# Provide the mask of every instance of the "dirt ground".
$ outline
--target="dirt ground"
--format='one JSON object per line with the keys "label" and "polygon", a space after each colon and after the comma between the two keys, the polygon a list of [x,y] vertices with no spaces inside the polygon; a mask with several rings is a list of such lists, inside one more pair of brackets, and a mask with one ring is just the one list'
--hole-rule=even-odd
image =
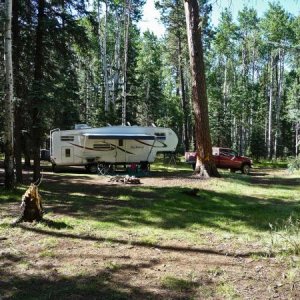
{"label": "dirt ground", "polygon": [[[299,270],[299,257],[271,257],[260,252],[254,244],[249,244],[239,249],[233,246],[234,240],[221,240],[208,233],[202,237],[206,242],[199,245],[179,240],[175,242],[162,241],[156,245],[138,242],[129,234],[122,237],[108,237],[102,232],[80,234],[74,233],[66,228],[59,228],[59,221],[52,228],[50,221],[48,226],[24,223],[14,228],[7,228],[3,225],[5,236],[0,230],[0,299],[148,299],[300,299],[300,278],[292,277],[291,270],[293,261]],[[74,169],[75,174],[57,175],[45,171],[44,184],[57,184],[57,194],[61,188],[65,191],[88,191],[89,195],[97,195],[106,188],[116,193],[121,184],[108,182],[108,178],[95,176],[87,177],[79,175],[80,170]],[[158,173],[154,176],[141,178],[143,187],[158,186],[199,186],[199,179],[173,173],[161,175]],[[17,214],[18,208],[16,201],[2,204],[0,215],[1,220],[9,219]],[[46,204],[46,209],[54,211],[52,219],[62,211],[53,204]],[[253,179],[264,185],[265,178],[253,173]],[[203,180],[202,187],[209,188],[210,182]],[[62,180],[65,184],[59,185]]]}

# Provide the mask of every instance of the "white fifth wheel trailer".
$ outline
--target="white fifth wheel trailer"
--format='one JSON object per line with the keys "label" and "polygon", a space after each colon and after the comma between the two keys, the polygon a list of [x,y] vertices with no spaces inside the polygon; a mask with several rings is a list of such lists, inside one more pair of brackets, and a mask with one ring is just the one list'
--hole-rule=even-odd
{"label": "white fifth wheel trailer", "polygon": [[58,166],[85,166],[89,171],[94,172],[101,166],[105,169],[108,165],[127,164],[140,164],[144,165],[154,162],[157,152],[174,152],[177,146],[178,140],[177,136],[173,130],[169,128],[155,127],[127,126],[111,126],[96,128],[91,128],[84,124],[76,125],[74,130],[67,130],[53,129],[50,133],[50,157],[53,167]]}

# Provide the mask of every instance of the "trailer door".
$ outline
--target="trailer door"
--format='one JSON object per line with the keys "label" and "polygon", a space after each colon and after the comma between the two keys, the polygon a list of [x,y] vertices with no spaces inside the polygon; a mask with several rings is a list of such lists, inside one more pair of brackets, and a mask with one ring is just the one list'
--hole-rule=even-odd
{"label": "trailer door", "polygon": [[73,146],[65,146],[61,147],[62,151],[61,155],[62,159],[62,164],[69,164],[74,162],[74,153]]}
{"label": "trailer door", "polygon": [[116,162],[119,163],[123,163],[127,162],[126,147],[126,140],[124,139],[120,139],[117,141],[116,152]]}

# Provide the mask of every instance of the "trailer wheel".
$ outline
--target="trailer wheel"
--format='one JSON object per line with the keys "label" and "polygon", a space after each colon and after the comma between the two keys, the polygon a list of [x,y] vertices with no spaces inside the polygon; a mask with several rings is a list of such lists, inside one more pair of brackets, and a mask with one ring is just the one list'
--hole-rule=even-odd
{"label": "trailer wheel", "polygon": [[92,174],[97,173],[97,165],[95,164],[88,164],[90,165],[86,165],[86,168],[89,173],[94,173]]}

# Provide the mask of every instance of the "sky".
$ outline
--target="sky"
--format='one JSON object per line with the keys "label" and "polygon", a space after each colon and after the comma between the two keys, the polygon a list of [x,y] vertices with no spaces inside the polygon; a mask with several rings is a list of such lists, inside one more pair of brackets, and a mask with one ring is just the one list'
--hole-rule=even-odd
{"label": "sky", "polygon": [[[268,8],[268,2],[271,1],[263,0],[210,0],[213,5],[211,20],[213,24],[217,26],[219,19],[221,11],[228,7],[231,11],[233,15],[234,19],[236,19],[238,11],[243,9],[244,5],[255,8],[257,11],[259,17],[262,17]],[[146,31],[148,29],[153,32],[160,38],[165,32],[163,24],[159,20],[160,16],[159,11],[156,10],[154,4],[155,0],[147,0],[147,1],[144,7],[144,16],[140,22],[139,26],[142,32]],[[296,16],[300,14],[300,0],[277,0],[285,10]]]}

